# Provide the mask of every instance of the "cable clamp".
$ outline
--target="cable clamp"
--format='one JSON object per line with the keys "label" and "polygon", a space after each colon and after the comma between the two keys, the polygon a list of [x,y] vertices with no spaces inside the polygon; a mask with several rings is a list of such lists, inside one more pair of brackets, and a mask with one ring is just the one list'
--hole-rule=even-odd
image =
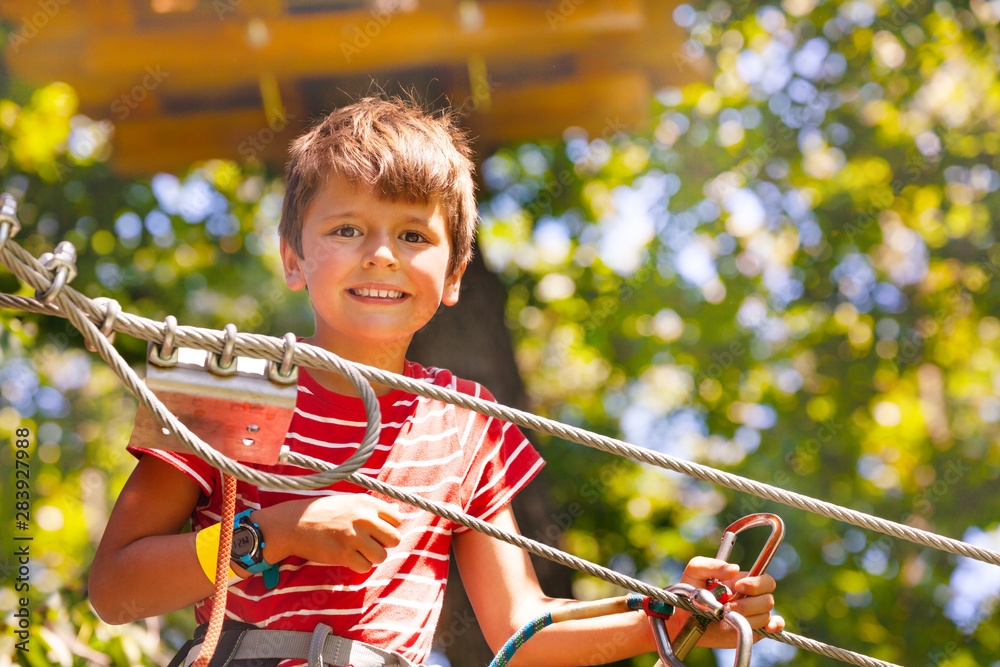
{"label": "cable clamp", "polygon": [[268,359],[266,366],[266,375],[270,381],[280,385],[287,385],[296,384],[298,380],[298,367],[292,363],[297,342],[295,336],[292,332],[288,332],[283,336],[284,348],[284,354],[280,366]]}
{"label": "cable clamp", "polygon": [[[100,328],[100,333],[107,338],[110,345],[114,343],[116,333],[113,328],[118,316],[122,312],[122,308],[120,304],[117,300],[105,297],[99,297],[94,299],[94,303],[104,309],[104,320]],[[97,352],[97,346],[89,340],[85,340],[85,344],[87,349],[91,352]]]}
{"label": "cable clamp", "polygon": [[62,241],[56,247],[54,253],[44,253],[38,258],[44,268],[55,273],[55,277],[47,290],[43,293],[36,292],[35,297],[48,306],[52,304],[63,287],[74,279],[77,275],[77,269],[75,264],[77,257],[75,247],[68,241]]}
{"label": "cable clamp", "polygon": [[148,362],[162,368],[169,368],[176,367],[178,362],[178,348],[174,345],[177,326],[177,321],[176,317],[172,315],[168,315],[164,320],[164,327],[163,340],[161,345],[157,345],[151,340],[148,345],[147,358]]}
{"label": "cable clamp", "polygon": [[11,193],[4,193],[0,194],[0,250],[8,239],[14,237],[21,229],[21,224],[17,216],[17,200]]}
{"label": "cable clamp", "polygon": [[223,350],[221,355],[211,352],[209,352],[206,366],[209,371],[217,376],[226,377],[235,375],[237,371],[236,356],[235,358],[234,353],[237,331],[236,324],[230,323],[224,327],[224,339]]}

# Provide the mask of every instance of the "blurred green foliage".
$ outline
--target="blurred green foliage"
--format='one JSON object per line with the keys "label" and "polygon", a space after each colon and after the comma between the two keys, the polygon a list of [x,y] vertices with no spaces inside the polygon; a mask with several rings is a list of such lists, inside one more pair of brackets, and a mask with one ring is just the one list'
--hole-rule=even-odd
{"label": "blurred green foliage", "polygon": [[[951,536],[981,536],[997,527],[1000,320],[996,319],[1000,260],[992,209],[998,200],[997,13],[982,2],[963,8],[944,3],[822,3],[788,0],[779,6],[718,2],[673,13],[690,34],[679,68],[701,57],[712,63],[707,81],[660,94],[652,128],[643,134],[594,137],[570,129],[559,144],[511,147],[490,158],[483,168],[493,195],[484,205],[481,237],[487,259],[509,285],[508,316],[528,390],[543,413],[772,484]],[[995,664],[998,632],[996,568],[970,569],[952,579],[955,558],[652,470],[631,466],[600,487],[599,503],[581,480],[600,479],[609,457],[553,442],[546,452],[558,502],[585,508],[565,526],[561,544],[577,553],[663,583],[675,580],[686,558],[715,553],[722,528],[752,511],[775,511],[787,520],[786,544],[772,572],[780,578],[777,608],[795,631],[905,665]],[[824,664],[817,656],[758,647],[763,664],[792,659],[798,665]],[[612,594],[608,586],[582,578],[577,592],[588,597]],[[748,567],[758,543],[751,538],[742,562]],[[712,656],[695,653],[689,664],[711,664]],[[983,579],[969,583],[966,572],[984,572]]]}
{"label": "blurred green foliage", "polygon": [[[717,0],[706,6],[680,6],[673,16],[690,34],[674,64],[681,69],[710,64],[704,82],[660,93],[648,130],[594,137],[570,128],[559,142],[504,148],[485,162],[481,252],[508,287],[507,310],[519,365],[538,413],[822,499],[997,548],[1000,393],[1000,258],[993,215],[1000,187],[999,11],[991,4],[786,1],[775,6]],[[952,557],[557,441],[544,441],[555,508],[550,525],[522,527],[528,537],[551,536],[568,551],[659,584],[674,582],[690,556],[715,554],[722,528],[746,513],[773,510],[787,521],[786,544],[771,570],[780,580],[776,606],[796,632],[904,665],[995,665],[1000,645],[997,568],[974,569]],[[37,255],[64,238],[78,246],[80,275],[73,285],[90,296],[113,296],[129,311],[157,319],[173,313],[182,323],[271,333],[309,331],[308,304],[282,287],[274,236],[282,189],[279,179],[259,166],[217,162],[197,166],[180,180],[163,174],[150,181],[126,182],[106,170],[108,127],[76,115],[72,89],[57,84],[0,101],[0,172],[6,188],[25,192],[20,243]],[[123,451],[135,406],[109,371],[91,359],[66,321],[3,311],[0,439],[19,427],[31,428],[34,495],[32,659],[38,664],[158,664],[191,628],[186,614],[116,628],[96,621],[86,601],[85,574],[104,521],[133,463]],[[814,655],[758,644],[759,664],[827,665]],[[581,576],[575,592],[585,599],[615,594],[608,585]],[[7,615],[0,624],[0,661],[16,658]],[[733,555],[747,566],[764,536],[749,535]],[[121,337],[117,347],[140,365],[145,343]],[[5,546],[3,609],[15,606],[5,578],[16,569]],[[9,274],[0,274],[0,290],[28,294]],[[714,664],[711,652],[695,651],[689,665]],[[3,503],[3,526],[12,525],[13,512]],[[7,471],[12,448],[0,452]]]}
{"label": "blurred green foliage", "polygon": [[[76,114],[76,94],[64,84],[53,85],[0,101],[0,162],[3,187],[23,200],[18,213],[24,228],[15,240],[37,256],[65,238],[77,246],[79,274],[72,286],[89,296],[115,297],[127,311],[159,320],[172,313],[184,324],[218,327],[233,321],[240,330],[274,334],[311,330],[311,312],[305,299],[284,287],[275,233],[283,188],[279,179],[261,167],[215,162],[197,166],[181,179],[165,174],[141,181],[125,180],[107,170],[109,127]],[[193,629],[193,618],[187,610],[135,624],[114,627],[98,621],[87,601],[86,580],[90,562],[114,502],[135,462],[125,451],[137,404],[109,369],[84,350],[80,334],[66,320],[2,310],[0,338],[0,438],[13,444],[3,449],[4,490],[14,494],[13,430],[29,428],[32,490],[30,604],[33,613],[29,653],[15,652],[17,619],[7,613],[0,621],[0,664],[27,659],[33,664],[164,664]],[[5,529],[1,560],[3,609],[15,610],[21,594],[15,590],[17,531]],[[146,342],[121,336],[115,346],[139,371],[144,366]],[[5,270],[0,276],[0,291],[29,296],[33,293]],[[15,526],[15,506],[5,498],[1,513],[4,526]]]}

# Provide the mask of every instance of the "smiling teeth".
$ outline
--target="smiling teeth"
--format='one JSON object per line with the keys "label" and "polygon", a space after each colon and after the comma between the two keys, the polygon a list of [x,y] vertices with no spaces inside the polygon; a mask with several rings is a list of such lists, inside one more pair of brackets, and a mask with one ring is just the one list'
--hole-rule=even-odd
{"label": "smiling teeth", "polygon": [[390,298],[401,298],[405,295],[401,292],[390,290],[382,290],[363,288],[358,288],[351,291],[358,296],[365,297]]}

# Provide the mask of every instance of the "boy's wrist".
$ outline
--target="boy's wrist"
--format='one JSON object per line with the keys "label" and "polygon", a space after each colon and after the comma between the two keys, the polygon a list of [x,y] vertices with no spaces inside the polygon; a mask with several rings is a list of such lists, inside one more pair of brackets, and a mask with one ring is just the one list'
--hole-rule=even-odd
{"label": "boy's wrist", "polygon": [[264,546],[262,552],[265,561],[270,564],[277,564],[292,554],[286,547],[287,542],[284,538],[284,532],[285,522],[281,521],[276,511],[277,507],[272,507],[254,511],[252,515],[254,521],[259,527],[264,539]]}

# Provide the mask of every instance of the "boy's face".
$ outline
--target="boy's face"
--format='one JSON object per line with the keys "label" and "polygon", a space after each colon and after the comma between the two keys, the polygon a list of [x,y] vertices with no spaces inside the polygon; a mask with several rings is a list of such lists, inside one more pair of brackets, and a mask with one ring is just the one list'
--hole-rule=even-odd
{"label": "boy's face", "polygon": [[462,269],[449,276],[450,243],[445,211],[436,199],[427,204],[395,203],[378,197],[364,186],[355,187],[340,177],[331,176],[305,211],[302,228],[302,258],[282,240],[281,251],[287,283],[293,291],[308,287],[316,319],[316,332],[312,342],[345,357],[380,366],[398,366],[414,333],[431,319],[440,304],[452,305],[458,301]]}

